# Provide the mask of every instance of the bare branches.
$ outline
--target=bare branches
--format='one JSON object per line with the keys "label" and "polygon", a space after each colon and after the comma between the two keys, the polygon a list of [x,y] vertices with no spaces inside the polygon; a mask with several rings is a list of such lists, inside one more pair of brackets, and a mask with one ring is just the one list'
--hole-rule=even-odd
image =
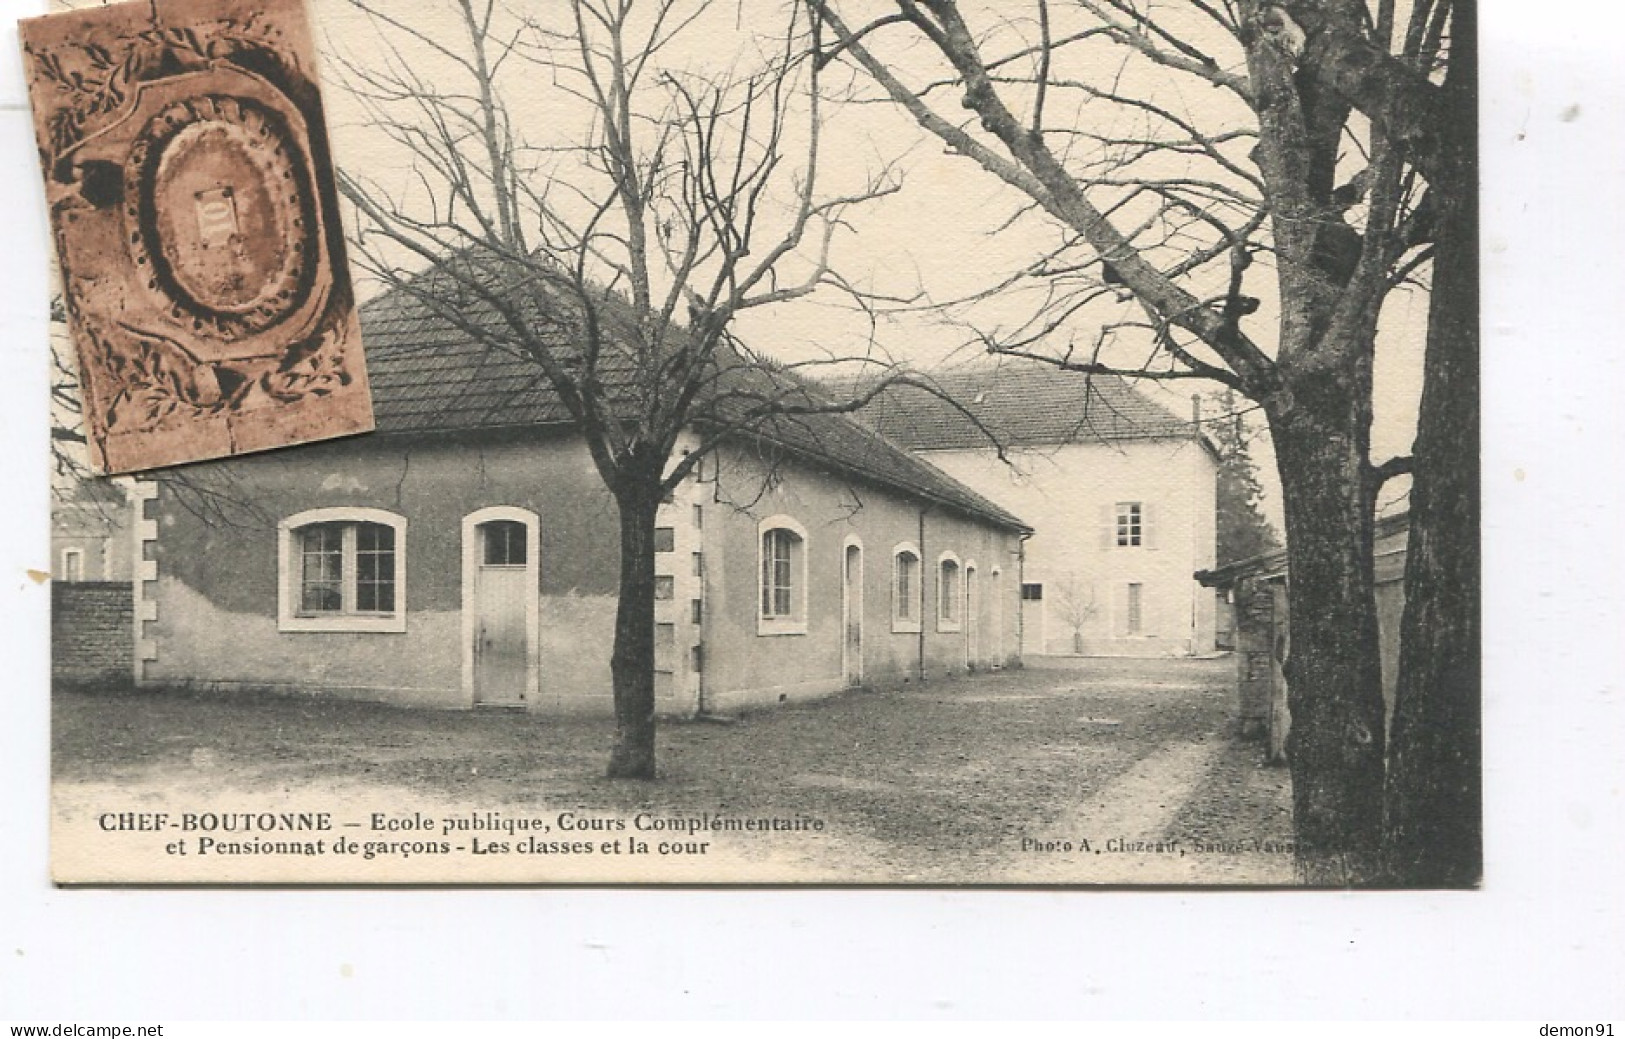
{"label": "bare branches", "polygon": [[[1244,78],[1224,70],[1216,59],[1188,43],[1124,0],[1108,0],[1103,4],[1088,0],[1078,0],[1079,4],[1099,18],[1115,41],[1131,48],[1144,57],[1166,68],[1198,77],[1215,86],[1225,88],[1250,105],[1254,103],[1253,90]],[[1218,16],[1210,7],[1207,11],[1222,25],[1228,26],[1228,20]],[[1111,16],[1108,7],[1132,20],[1127,22]]]}
{"label": "bare branches", "polygon": [[[337,61],[378,130],[404,160],[399,173],[342,174],[341,189],[362,217],[358,255],[377,278],[417,312],[497,353],[530,361],[585,435],[595,463],[611,491],[659,479],[678,437],[726,403],[728,426],[741,419],[724,392],[723,375],[741,364],[728,329],[743,311],[803,298],[830,285],[849,295],[858,291],[835,272],[834,254],[852,208],[896,191],[900,182],[886,167],[861,184],[828,191],[820,174],[826,105],[819,79],[819,24],[795,4],[771,47],[720,62],[665,60],[668,45],[682,35],[721,31],[708,0],[576,0],[537,12],[513,12],[494,0],[454,0],[463,38],[431,40],[370,0],[348,0],[384,33],[387,62]],[[547,124],[527,125],[509,102],[512,87],[550,92]],[[457,81],[431,83],[415,69],[414,48],[437,57],[429,66]],[[746,426],[788,402],[766,399],[743,420]]]}
{"label": "bare branches", "polygon": [[1434,183],[1446,175],[1441,128],[1449,123],[1440,87],[1430,79],[1441,48],[1451,7],[1450,1],[1419,0],[1413,6],[1402,54],[1395,57],[1371,42],[1363,25],[1344,16],[1327,16],[1307,37],[1305,55],[1343,99],[1367,116],[1384,133],[1400,145],[1405,158]]}
{"label": "bare branches", "polygon": [[[1292,540],[1293,760],[1300,837],[1318,849],[1301,857],[1306,876],[1345,884],[1349,866],[1381,845],[1382,707],[1375,625],[1370,623],[1371,515],[1377,489],[1415,467],[1408,457],[1371,464],[1376,328],[1387,296],[1432,259],[1436,284],[1451,241],[1466,244],[1454,264],[1455,319],[1471,323],[1473,5],[1446,0],[1191,0],[1185,4],[1128,0],[1016,0],[890,0],[885,33],[846,33],[836,13],[863,7],[868,20],[881,0],[808,0],[839,32],[834,54],[856,65],[923,129],[1019,192],[1063,239],[996,291],[1038,295],[1034,314],[1014,329],[970,327],[982,349],[1087,373],[1168,380],[1207,378],[1238,390],[1258,403],[1274,439]],[[1473,333],[1465,326],[1452,347],[1436,350],[1439,393],[1421,398],[1473,419]],[[1462,513],[1454,501],[1434,518],[1447,523]],[[1464,552],[1460,587],[1477,576]],[[964,111],[949,115],[948,96]]]}
{"label": "bare branches", "polygon": [[1412,456],[1397,456],[1369,468],[1367,480],[1370,493],[1374,496],[1390,480],[1402,476],[1412,475],[1414,471],[1414,461]]}
{"label": "bare branches", "polygon": [[872,32],[888,25],[905,23],[909,20],[906,15],[899,13],[879,17],[840,39],[830,48],[820,50],[815,56],[815,63],[820,68],[834,61],[847,47],[860,42]]}
{"label": "bare branches", "polygon": [[[1090,301],[1088,297],[1067,307],[1050,307],[1042,311],[1044,319],[1016,336],[998,336],[972,328],[973,342],[987,354],[1042,362],[1065,370],[1156,381],[1203,379],[1240,389],[1240,380],[1236,374],[1206,362],[1177,342],[1168,324],[1153,318],[1149,321],[1122,320],[1103,324],[1081,350],[1077,341],[1063,331],[1075,312]],[[1156,345],[1137,367],[1105,361],[1114,340],[1125,332],[1147,332]]]}
{"label": "bare branches", "polygon": [[53,476],[59,480],[69,482],[87,478],[91,475],[83,415],[83,402],[78,375],[78,368],[72,357],[72,348],[67,336],[64,302],[59,293],[52,297],[50,347],[51,370],[49,387],[50,441]]}
{"label": "bare branches", "polygon": [[1038,0],[1040,25],[1039,58],[1036,93],[1032,108],[1031,131],[1034,135],[1042,134],[1044,126],[1043,111],[1050,78],[1051,63],[1053,56],[1051,37],[1050,14],[1048,0]]}
{"label": "bare branches", "polygon": [[[1145,5],[1126,0],[1031,1],[1014,9],[934,0],[894,0],[895,8],[849,32],[833,0],[809,0],[835,33],[819,60],[844,59],[858,66],[923,129],[1016,189],[1098,258],[1100,274],[1090,278],[1086,260],[1055,251],[1029,276],[1057,278],[1046,313],[1015,335],[988,332],[989,345],[1054,357],[1073,324],[1137,328],[1172,362],[1158,372],[1211,373],[1260,400],[1276,391],[1282,364],[1322,370],[1367,352],[1382,298],[1416,266],[1428,223],[1415,204],[1413,175],[1429,176],[1427,150],[1415,131],[1426,125],[1436,87],[1414,72],[1389,75],[1407,60],[1425,68],[1444,45],[1449,1],[1413,5],[1405,55],[1389,57],[1371,42],[1396,13],[1355,4],[1239,4]],[[1150,317],[1147,322],[1118,322],[1105,310],[1107,285],[1132,296]],[[1279,330],[1266,350],[1246,317],[1264,307],[1279,310]],[[1191,104],[1185,93],[1192,81],[1224,90],[1231,107]],[[1243,273],[1255,255],[1267,256],[1273,287],[1245,286]],[[932,106],[938,90],[955,92],[968,120]],[[1350,179],[1344,148],[1361,156],[1368,170]],[[1350,120],[1351,107],[1370,118]]]}
{"label": "bare branches", "polygon": [[[820,362],[805,362],[794,365],[772,366],[756,370],[757,379],[730,382],[728,388],[717,395],[714,406],[698,426],[703,435],[698,447],[676,464],[662,486],[674,489],[707,455],[726,442],[743,437],[782,448],[817,451],[823,438],[821,429],[806,422],[810,419],[856,414],[897,389],[912,388],[943,402],[978,431],[999,460],[1008,462],[1005,438],[929,375],[887,365],[880,379],[853,379],[853,392],[838,395],[802,379],[801,373]],[[842,452],[831,445],[820,460],[837,468],[850,468]],[[899,449],[874,436],[873,451],[901,453]]]}
{"label": "bare branches", "polygon": [[[875,59],[859,42],[860,36],[848,31],[832,7],[821,0],[812,0],[812,5],[821,19],[834,28],[838,38],[834,53],[849,51],[886,91],[893,100],[907,110],[923,127],[943,140],[951,149],[972,159],[988,171],[1047,206],[1048,193],[1044,185],[1020,166],[1006,159],[961,128],[936,113],[917,92],[911,90],[883,63]],[[907,21],[918,24],[912,16]]]}
{"label": "bare branches", "polygon": [[[1193,332],[1223,357],[1234,373],[1262,393],[1271,381],[1271,362],[1263,352],[1168,275],[1154,266],[1088,197],[1085,188],[1095,181],[1081,182],[1039,134],[1031,133],[1018,122],[982,55],[980,46],[957,6],[939,0],[899,4],[914,26],[936,45],[964,88],[963,105],[978,115],[981,126],[1014,160],[1015,166],[978,142],[961,143],[969,135],[932,113],[918,93],[912,91],[861,45],[852,44],[848,50],[897,102],[910,111],[923,126],[973,158],[1006,181],[1023,188],[1051,214],[1088,241],[1141,300],[1164,320]],[[1145,108],[1163,114],[1190,132],[1193,126],[1148,101]],[[1121,26],[1088,0],[1082,4],[1105,20],[1109,28]],[[839,26],[826,0],[814,0],[821,12]]]}

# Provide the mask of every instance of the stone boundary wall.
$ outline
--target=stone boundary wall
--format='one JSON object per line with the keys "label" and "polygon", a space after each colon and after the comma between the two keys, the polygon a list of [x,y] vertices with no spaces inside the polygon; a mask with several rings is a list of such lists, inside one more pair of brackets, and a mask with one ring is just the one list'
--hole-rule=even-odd
{"label": "stone boundary wall", "polygon": [[76,684],[129,684],[133,673],[133,599],[131,582],[53,582],[51,599],[52,681]]}

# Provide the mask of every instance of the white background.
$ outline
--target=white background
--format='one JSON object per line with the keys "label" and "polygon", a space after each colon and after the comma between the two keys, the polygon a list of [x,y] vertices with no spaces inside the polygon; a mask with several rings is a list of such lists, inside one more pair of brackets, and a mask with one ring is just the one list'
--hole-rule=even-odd
{"label": "white background", "polygon": [[[1496,2],[1483,4],[1484,128],[1487,880],[1482,892],[1446,895],[1174,892],[441,890],[55,890],[47,882],[48,589],[25,574],[47,568],[45,215],[13,28],[0,33],[0,174],[5,180],[0,318],[5,384],[3,471],[4,676],[0,689],[0,1021],[323,1018],[786,1017],[1415,1017],[1617,1021],[1625,986],[1625,894],[1622,697],[1621,524],[1621,249],[1625,236],[1625,52],[1612,4]],[[0,23],[38,9],[26,0],[0,0]]]}

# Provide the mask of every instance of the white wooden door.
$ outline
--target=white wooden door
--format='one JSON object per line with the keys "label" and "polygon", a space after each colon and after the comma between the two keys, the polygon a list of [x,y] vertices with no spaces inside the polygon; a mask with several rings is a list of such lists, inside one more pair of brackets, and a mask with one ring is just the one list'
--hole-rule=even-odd
{"label": "white wooden door", "polygon": [[474,639],[474,684],[477,703],[492,705],[522,705],[525,698],[528,656],[526,612],[527,570],[521,549],[514,549],[512,528],[520,525],[498,521],[480,525],[480,561],[476,573]]}

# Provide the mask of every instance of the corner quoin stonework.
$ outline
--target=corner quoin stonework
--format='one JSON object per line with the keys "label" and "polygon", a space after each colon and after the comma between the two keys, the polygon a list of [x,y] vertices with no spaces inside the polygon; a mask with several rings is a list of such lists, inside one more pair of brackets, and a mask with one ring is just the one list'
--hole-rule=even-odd
{"label": "corner quoin stonework", "polygon": [[145,624],[158,619],[158,602],[147,595],[149,584],[155,588],[158,577],[158,562],[149,556],[148,546],[156,543],[159,523],[147,516],[147,504],[157,499],[158,487],[154,481],[139,480],[134,483],[130,495],[134,518],[131,528],[134,541],[132,553],[133,567],[132,579],[133,621],[133,679],[138,686],[146,679],[146,663],[157,658],[156,641],[146,637]]}

